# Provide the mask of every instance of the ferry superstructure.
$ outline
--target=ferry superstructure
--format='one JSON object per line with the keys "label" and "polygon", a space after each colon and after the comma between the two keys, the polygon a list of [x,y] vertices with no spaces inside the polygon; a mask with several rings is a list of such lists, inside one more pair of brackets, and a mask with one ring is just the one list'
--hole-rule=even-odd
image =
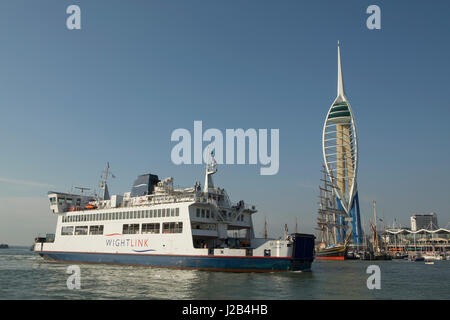
{"label": "ferry superstructure", "polygon": [[50,209],[58,217],[54,239],[36,238],[34,250],[47,259],[69,262],[96,263],[107,263],[207,270],[246,272],[262,272],[310,270],[314,257],[314,235],[294,233],[279,239],[264,239],[255,237],[251,216],[257,212],[256,207],[241,201],[233,203],[224,189],[214,186],[212,177],[217,171],[217,166],[215,162],[206,165],[205,183],[203,189],[198,181],[192,188],[175,189],[173,183],[173,178],[159,179],[157,175],[147,174],[139,176],[134,183],[131,192],[109,196],[106,182],[109,164],[101,186],[104,192],[102,200],[87,195],[56,192],[49,192]]}

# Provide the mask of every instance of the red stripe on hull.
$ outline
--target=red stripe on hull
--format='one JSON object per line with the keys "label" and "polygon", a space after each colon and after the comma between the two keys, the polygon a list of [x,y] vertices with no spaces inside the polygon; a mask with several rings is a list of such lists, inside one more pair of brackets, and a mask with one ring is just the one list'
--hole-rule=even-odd
{"label": "red stripe on hull", "polygon": [[166,254],[144,253],[137,253],[139,252],[131,253],[106,252],[95,252],[73,251],[53,251],[49,250],[45,251],[38,251],[33,252],[45,254],[48,253],[71,253],[94,254],[100,254],[123,255],[144,255],[165,256],[169,256],[192,257],[197,257],[220,258],[246,258],[250,259],[254,258],[261,259],[283,259],[292,260],[292,257],[274,257],[252,256],[236,256],[214,255],[193,255],[171,254]]}
{"label": "red stripe on hull", "polygon": [[315,257],[315,259],[319,259],[334,260],[345,260],[345,257],[341,256],[343,257]]}

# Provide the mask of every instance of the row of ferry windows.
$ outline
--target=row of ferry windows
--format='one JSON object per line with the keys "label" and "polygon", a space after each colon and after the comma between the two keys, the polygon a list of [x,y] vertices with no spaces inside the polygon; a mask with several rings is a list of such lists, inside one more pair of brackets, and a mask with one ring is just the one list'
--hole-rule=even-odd
{"label": "row of ferry windows", "polygon": [[[56,197],[52,197],[48,200],[50,200],[51,205],[56,205],[57,203],[57,201],[59,206],[60,205],[69,204],[69,205],[73,203],[73,199],[72,198],[68,198],[66,199],[62,197],[58,198],[58,201]],[[80,206],[81,202],[81,200],[82,199],[78,198],[76,200],[76,205],[79,206]]]}
{"label": "row of ferry windows", "polygon": [[[214,218],[214,213],[208,209],[203,209],[197,208],[196,211],[196,217],[199,218]],[[242,214],[236,218],[239,221],[244,221],[244,217]],[[232,214],[232,212],[228,212],[228,217],[231,218]],[[226,211],[224,211],[224,215],[226,216]]]}
{"label": "row of ferry windows", "polygon": [[[160,223],[145,223],[141,225],[139,224],[123,224],[122,233],[125,234],[158,234],[161,232]],[[61,230],[61,235],[103,235],[104,225],[94,225],[92,226],[63,226]],[[162,233],[166,234],[171,233],[182,233],[182,222],[166,222],[162,224]]]}
{"label": "row of ferry windows", "polygon": [[196,211],[196,217],[201,218],[214,218],[214,213],[208,209],[203,209],[197,208]]}
{"label": "row of ferry windows", "polygon": [[62,218],[62,223],[69,222],[97,221],[106,220],[134,219],[146,218],[150,218],[171,217],[179,216],[179,208],[165,208],[161,209],[146,210],[132,211],[120,212],[98,213],[93,213],[89,214],[79,215],[66,216]]}

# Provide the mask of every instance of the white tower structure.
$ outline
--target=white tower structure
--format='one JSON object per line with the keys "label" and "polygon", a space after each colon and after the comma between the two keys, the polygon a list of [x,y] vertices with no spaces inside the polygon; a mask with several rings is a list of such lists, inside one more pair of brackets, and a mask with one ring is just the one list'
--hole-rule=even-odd
{"label": "white tower structure", "polygon": [[[351,219],[353,226],[353,235],[354,243],[360,243],[361,239],[361,228],[359,218],[359,202],[357,194],[357,181],[356,183],[358,160],[358,147],[356,129],[353,113],[349,102],[345,93],[341,60],[340,45],[338,41],[338,77],[337,96],[329,110],[324,124],[322,142],[323,155],[326,169],[329,176],[337,197],[338,203]],[[345,223],[343,218],[341,224]]]}

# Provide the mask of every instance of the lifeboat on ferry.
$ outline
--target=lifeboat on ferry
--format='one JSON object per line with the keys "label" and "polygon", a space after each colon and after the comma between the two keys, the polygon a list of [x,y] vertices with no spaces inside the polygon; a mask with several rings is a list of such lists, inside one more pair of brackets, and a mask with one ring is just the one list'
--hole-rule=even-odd
{"label": "lifeboat on ferry", "polygon": [[91,204],[89,204],[85,206],[85,209],[91,210],[92,209],[96,209],[97,207]]}

